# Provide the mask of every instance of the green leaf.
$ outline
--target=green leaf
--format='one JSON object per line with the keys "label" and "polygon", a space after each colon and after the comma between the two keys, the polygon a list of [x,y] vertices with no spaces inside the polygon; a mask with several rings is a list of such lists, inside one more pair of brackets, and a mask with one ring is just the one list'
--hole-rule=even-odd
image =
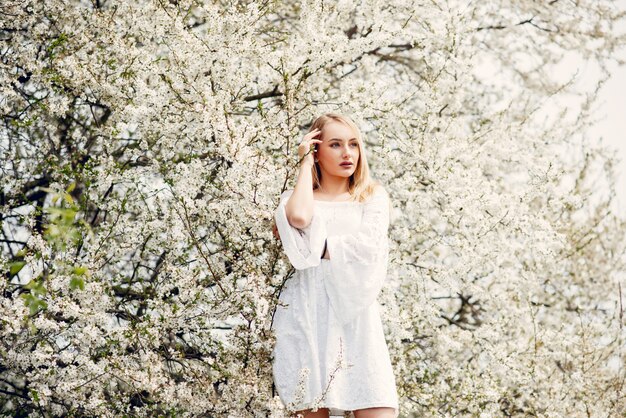
{"label": "green leaf", "polygon": [[64,199],[68,204],[73,205],[74,203],[74,201],[70,194],[66,193],[64,195]]}
{"label": "green leaf", "polygon": [[23,268],[26,263],[27,262],[21,261],[15,261],[17,262],[12,262],[10,265],[10,276],[14,276],[15,275]]}
{"label": "green leaf", "polygon": [[35,279],[31,279],[25,286],[25,288],[31,290],[32,295],[45,295],[47,292],[44,286],[43,287],[43,283]]}
{"label": "green leaf", "polygon": [[20,297],[24,300],[25,304],[29,309],[30,315],[34,315],[41,310],[47,308],[47,303],[39,298],[32,294],[22,294]]}
{"label": "green leaf", "polygon": [[84,266],[80,266],[78,267],[74,267],[73,272],[73,274],[78,275],[84,275],[88,270],[88,268]]}
{"label": "green leaf", "polygon": [[30,314],[33,315],[42,310],[47,308],[47,303],[44,301],[40,299],[36,299],[35,303],[31,304],[30,307]]}
{"label": "green leaf", "polygon": [[70,289],[73,290],[77,289],[78,287],[80,290],[84,290],[85,285],[83,279],[78,277],[73,277],[70,281]]}

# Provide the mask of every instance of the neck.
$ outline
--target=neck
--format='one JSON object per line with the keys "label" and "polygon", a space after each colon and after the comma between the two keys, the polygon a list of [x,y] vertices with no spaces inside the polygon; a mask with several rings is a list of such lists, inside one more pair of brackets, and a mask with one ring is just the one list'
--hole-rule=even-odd
{"label": "neck", "polygon": [[328,176],[324,176],[320,182],[320,186],[318,189],[320,192],[326,195],[338,195],[349,192],[349,179],[344,177]]}

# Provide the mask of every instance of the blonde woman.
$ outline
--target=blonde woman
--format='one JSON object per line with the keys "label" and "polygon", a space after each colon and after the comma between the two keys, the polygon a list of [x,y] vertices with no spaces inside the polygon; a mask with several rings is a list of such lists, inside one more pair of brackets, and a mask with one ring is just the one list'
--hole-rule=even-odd
{"label": "blonde woman", "polygon": [[389,196],[381,184],[371,180],[360,131],[349,117],[328,112],[316,119],[298,147],[300,170],[294,189],[285,191],[275,212],[275,231],[289,260],[296,270],[295,275],[287,280],[280,296],[273,323],[276,339],[272,361],[274,381],[280,398],[290,413],[311,418],[345,415],[352,411],[356,418],[396,418],[399,414],[395,380],[380,318],[377,296],[386,278],[388,255]]}

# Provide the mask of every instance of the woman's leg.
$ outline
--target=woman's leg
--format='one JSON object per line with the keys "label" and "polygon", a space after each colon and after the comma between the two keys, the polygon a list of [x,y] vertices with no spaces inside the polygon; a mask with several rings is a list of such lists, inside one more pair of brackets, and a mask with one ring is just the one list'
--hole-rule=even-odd
{"label": "woman's leg", "polygon": [[315,412],[311,412],[311,409],[304,410],[298,411],[293,415],[292,414],[292,418],[329,418],[329,409],[327,408],[317,408],[319,409]]}
{"label": "woman's leg", "polygon": [[395,418],[395,412],[394,408],[386,407],[374,407],[372,408],[367,408],[356,410],[355,409],[354,414],[355,418]]}

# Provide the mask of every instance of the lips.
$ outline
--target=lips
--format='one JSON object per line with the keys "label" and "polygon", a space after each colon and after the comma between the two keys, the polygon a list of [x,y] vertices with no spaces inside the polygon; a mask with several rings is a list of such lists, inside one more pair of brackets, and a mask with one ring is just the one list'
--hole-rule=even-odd
{"label": "lips", "polygon": [[352,163],[341,163],[340,165],[344,167],[349,167],[353,165]]}

